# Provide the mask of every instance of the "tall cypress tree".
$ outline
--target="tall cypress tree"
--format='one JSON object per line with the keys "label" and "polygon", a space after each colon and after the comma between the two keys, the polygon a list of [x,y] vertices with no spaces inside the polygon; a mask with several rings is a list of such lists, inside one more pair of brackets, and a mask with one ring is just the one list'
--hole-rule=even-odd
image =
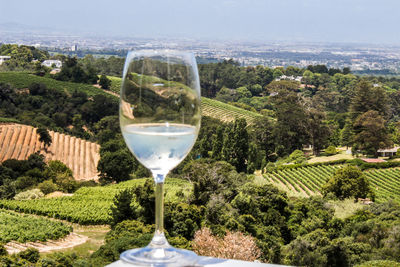
{"label": "tall cypress tree", "polygon": [[247,163],[249,147],[249,138],[248,133],[246,127],[247,127],[247,123],[245,119],[243,118],[239,118],[241,119],[236,119],[234,126],[233,153],[234,151],[235,160],[233,165],[235,166],[238,172],[246,172],[247,170]]}
{"label": "tall cypress tree", "polygon": [[224,131],[222,126],[219,126],[216,131],[216,134],[213,135],[212,150],[212,158],[217,160],[221,160],[222,158],[222,153],[224,138],[223,139]]}

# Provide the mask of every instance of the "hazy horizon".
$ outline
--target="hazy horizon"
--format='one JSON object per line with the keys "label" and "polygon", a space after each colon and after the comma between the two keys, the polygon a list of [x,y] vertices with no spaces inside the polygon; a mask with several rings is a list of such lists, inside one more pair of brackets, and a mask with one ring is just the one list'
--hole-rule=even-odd
{"label": "hazy horizon", "polygon": [[400,6],[400,1],[388,0],[377,1],[369,0],[354,0],[348,1],[342,0],[330,1],[306,0],[302,1],[288,0],[277,1],[265,0],[251,0],[247,1],[229,0],[215,2],[211,0],[198,1],[194,0],[155,0],[151,1],[137,0],[133,1],[123,0],[111,2],[103,0],[95,1],[83,1],[71,0],[61,5],[57,2],[48,0],[34,1],[22,0],[17,2],[13,1],[0,0],[0,5],[3,12],[0,18],[0,24],[13,24],[28,25],[27,30],[41,28],[80,35],[94,35],[108,37],[116,36],[122,37],[165,38],[189,38],[209,40],[226,40],[255,42],[262,41],[341,43],[366,43],[388,45],[400,45],[400,37],[397,28],[400,23],[400,17],[396,14]]}

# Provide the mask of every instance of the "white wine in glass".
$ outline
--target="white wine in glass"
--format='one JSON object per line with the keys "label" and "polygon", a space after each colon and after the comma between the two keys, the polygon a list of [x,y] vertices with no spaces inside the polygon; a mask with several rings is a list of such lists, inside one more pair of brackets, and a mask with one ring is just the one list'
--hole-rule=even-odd
{"label": "white wine in glass", "polygon": [[122,261],[138,265],[159,266],[186,266],[195,264],[198,256],[193,252],[172,247],[165,238],[163,225],[164,193],[164,183],[166,175],[184,159],[193,147],[199,131],[201,116],[199,77],[195,58],[192,53],[170,50],[129,51],[126,59],[122,82],[120,100],[120,126],[126,144],[135,157],[147,168],[151,171],[155,182],[155,200],[156,204],[155,225],[156,229],[152,240],[147,247],[125,251],[120,256]]}

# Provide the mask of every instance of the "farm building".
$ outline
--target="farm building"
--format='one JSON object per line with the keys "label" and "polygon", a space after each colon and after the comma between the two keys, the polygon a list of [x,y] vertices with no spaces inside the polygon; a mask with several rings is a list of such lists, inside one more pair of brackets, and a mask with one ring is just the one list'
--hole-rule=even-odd
{"label": "farm building", "polygon": [[11,56],[0,56],[0,65],[1,65],[6,61],[11,59]]}
{"label": "farm building", "polygon": [[390,148],[380,149],[377,151],[379,156],[384,157],[390,157],[396,155],[397,151],[400,147],[396,146],[398,147]]}

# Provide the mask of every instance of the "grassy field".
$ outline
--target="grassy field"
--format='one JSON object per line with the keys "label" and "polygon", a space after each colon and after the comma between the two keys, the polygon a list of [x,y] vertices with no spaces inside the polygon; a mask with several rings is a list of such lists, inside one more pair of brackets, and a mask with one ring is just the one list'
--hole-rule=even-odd
{"label": "grassy field", "polygon": [[325,162],[338,160],[345,159],[354,159],[355,157],[350,153],[351,154],[346,153],[346,148],[343,147],[338,149],[337,148],[338,152],[336,155],[328,156],[315,156],[313,155],[308,161],[308,163],[312,163]]}

